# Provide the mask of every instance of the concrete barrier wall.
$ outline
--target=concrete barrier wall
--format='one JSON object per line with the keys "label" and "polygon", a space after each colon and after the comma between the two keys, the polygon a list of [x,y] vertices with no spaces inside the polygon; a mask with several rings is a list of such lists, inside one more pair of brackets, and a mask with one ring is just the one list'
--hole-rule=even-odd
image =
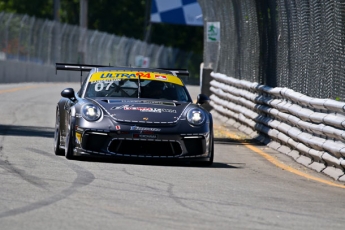
{"label": "concrete barrier wall", "polygon": [[312,169],[326,174],[339,181],[345,181],[345,102],[336,101],[331,99],[327,99],[313,98],[294,91],[290,89],[277,87],[273,88],[256,83],[243,80],[239,80],[219,73],[210,73],[213,78],[210,84],[212,93],[211,98],[211,105],[215,113],[215,117],[223,121],[225,126],[228,125],[234,126],[243,132],[277,150],[292,157],[298,162]]}
{"label": "concrete barrier wall", "polygon": [[[43,65],[34,63],[9,60],[2,60],[0,63],[0,83],[11,83],[34,82],[80,82],[80,72],[60,71],[56,74],[55,67],[54,65]],[[83,73],[83,76],[86,76],[87,73]]]}
{"label": "concrete barrier wall", "polygon": [[[38,64],[30,62],[24,62],[12,60],[0,60],[0,83],[12,83],[35,82],[80,82],[80,72],[64,71],[58,71],[56,75],[55,65],[48,65]],[[196,81],[191,78],[186,78],[182,79],[186,85],[199,85],[199,81],[200,80]],[[87,76],[88,72],[83,72],[83,77]]]}

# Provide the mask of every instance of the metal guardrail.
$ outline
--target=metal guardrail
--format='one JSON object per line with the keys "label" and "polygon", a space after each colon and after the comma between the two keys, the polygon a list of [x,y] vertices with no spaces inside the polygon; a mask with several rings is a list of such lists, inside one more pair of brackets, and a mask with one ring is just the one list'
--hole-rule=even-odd
{"label": "metal guardrail", "polygon": [[323,99],[313,98],[286,88],[277,87],[273,88],[244,80],[240,80],[218,73],[211,73],[214,79],[211,83],[211,90],[213,94],[211,97],[211,105],[218,115],[218,118],[223,119],[238,127],[247,134],[267,144],[271,147],[279,151],[291,156],[297,161],[313,169],[326,174],[337,180],[345,181],[345,130],[345,102],[340,102],[330,99]]}
{"label": "metal guardrail", "polygon": [[215,41],[207,41],[208,30],[204,29],[204,56],[203,79],[212,78],[209,85],[205,83],[204,91],[211,94],[211,105],[216,116],[224,121],[224,125],[229,124],[267,144],[271,147],[291,156],[297,161],[320,172],[323,172],[337,180],[345,181],[345,67],[345,47],[344,28],[345,6],[344,1],[328,0],[303,0],[297,1],[269,0],[263,1],[241,0],[198,0],[203,12],[204,24],[211,23],[220,25],[220,39]]}

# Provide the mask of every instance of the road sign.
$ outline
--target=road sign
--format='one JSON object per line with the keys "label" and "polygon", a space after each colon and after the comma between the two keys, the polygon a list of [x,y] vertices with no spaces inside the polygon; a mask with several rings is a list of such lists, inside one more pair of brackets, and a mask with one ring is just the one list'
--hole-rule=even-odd
{"label": "road sign", "polygon": [[207,42],[219,42],[220,40],[220,22],[207,22]]}

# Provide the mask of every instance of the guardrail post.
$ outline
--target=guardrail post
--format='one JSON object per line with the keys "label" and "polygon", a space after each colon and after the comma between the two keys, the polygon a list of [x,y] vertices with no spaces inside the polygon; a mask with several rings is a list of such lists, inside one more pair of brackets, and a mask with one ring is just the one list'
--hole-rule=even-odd
{"label": "guardrail post", "polygon": [[[211,85],[210,86],[211,79],[212,81],[211,72],[214,70],[209,68],[204,68],[203,62],[201,65],[200,78],[200,89],[201,93],[206,95],[210,97],[212,93],[210,89]],[[212,109],[212,106],[208,104],[204,104],[203,107],[209,111]]]}

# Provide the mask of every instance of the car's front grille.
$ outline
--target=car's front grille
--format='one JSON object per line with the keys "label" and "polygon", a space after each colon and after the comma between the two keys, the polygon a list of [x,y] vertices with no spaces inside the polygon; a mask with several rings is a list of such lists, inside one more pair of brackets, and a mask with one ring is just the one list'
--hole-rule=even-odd
{"label": "car's front grille", "polygon": [[107,143],[109,142],[109,138],[108,135],[104,135],[91,133],[86,133],[83,135],[83,139],[82,144],[83,149],[91,151],[106,151]]}
{"label": "car's front grille", "polygon": [[127,140],[118,140],[114,139],[108,147],[108,151],[113,153],[134,156],[132,155],[140,156],[153,157],[157,156],[162,157],[171,157],[176,156],[182,154],[182,150],[180,145],[178,142],[162,141],[149,141]]}
{"label": "car's front grille", "polygon": [[187,151],[188,152],[187,155],[190,156],[200,155],[204,153],[205,153],[205,148],[206,142],[204,138],[199,138],[193,139],[193,138],[191,139],[185,139],[183,140]]}

